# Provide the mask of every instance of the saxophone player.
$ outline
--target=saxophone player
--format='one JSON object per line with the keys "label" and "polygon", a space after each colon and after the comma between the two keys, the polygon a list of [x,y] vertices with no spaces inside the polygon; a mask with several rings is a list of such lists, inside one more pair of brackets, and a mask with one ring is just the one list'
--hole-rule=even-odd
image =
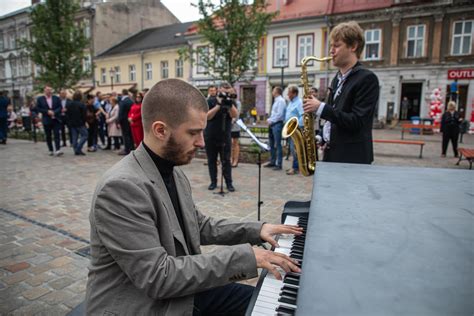
{"label": "saxophone player", "polygon": [[332,58],[333,65],[339,69],[329,88],[330,92],[326,103],[312,96],[304,100],[303,108],[305,112],[314,112],[321,118],[327,120],[323,127],[324,155],[323,161],[333,162],[354,163],[372,164],[373,160],[372,127],[373,118],[379,95],[379,84],[377,76],[371,71],[363,67],[359,61],[365,43],[363,31],[355,21],[338,24],[330,33],[330,54]]}

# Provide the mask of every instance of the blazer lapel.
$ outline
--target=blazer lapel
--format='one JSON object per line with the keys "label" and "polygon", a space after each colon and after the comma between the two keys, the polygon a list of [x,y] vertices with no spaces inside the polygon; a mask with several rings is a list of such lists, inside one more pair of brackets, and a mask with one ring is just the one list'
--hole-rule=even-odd
{"label": "blazer lapel", "polygon": [[[181,230],[175,211],[167,190],[163,180],[154,162],[147,152],[142,143],[134,152],[132,153],[146,175],[153,184],[157,188],[156,191],[162,204],[168,215],[171,225],[171,229],[175,239],[181,243],[184,250],[186,254],[189,254],[188,248],[185,241],[183,233]],[[179,188],[178,184],[176,188]]]}

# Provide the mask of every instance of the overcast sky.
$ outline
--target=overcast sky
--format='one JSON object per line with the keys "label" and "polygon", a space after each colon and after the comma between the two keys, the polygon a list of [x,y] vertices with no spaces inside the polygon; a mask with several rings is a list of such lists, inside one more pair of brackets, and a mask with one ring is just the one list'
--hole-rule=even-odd
{"label": "overcast sky", "polygon": [[[180,21],[185,22],[193,21],[199,19],[198,8],[191,6],[191,3],[197,3],[199,0],[160,0]],[[19,9],[27,7],[31,4],[31,0],[0,0],[1,3],[0,8],[0,16],[1,16]]]}

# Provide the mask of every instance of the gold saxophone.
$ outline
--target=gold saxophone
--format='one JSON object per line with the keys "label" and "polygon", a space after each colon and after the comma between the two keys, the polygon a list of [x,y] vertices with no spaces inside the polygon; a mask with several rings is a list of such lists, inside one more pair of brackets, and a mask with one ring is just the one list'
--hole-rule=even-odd
{"label": "gold saxophone", "polygon": [[[282,137],[285,138],[292,137],[297,155],[298,162],[300,173],[306,176],[314,174],[316,166],[316,146],[314,124],[314,113],[304,113],[302,118],[303,122],[303,128],[299,129],[298,118],[296,117],[290,118],[285,124],[282,131]],[[313,56],[309,56],[302,59],[301,63],[302,71],[301,79],[304,89],[304,98],[308,98],[310,89],[308,81],[307,68],[308,63],[313,60],[320,62],[328,62],[333,58],[331,57],[318,58]]]}

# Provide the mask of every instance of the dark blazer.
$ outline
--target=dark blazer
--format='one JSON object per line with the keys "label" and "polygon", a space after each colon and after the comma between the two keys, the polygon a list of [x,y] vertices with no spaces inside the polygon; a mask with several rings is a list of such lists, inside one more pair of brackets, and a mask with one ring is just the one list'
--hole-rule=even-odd
{"label": "dark blazer", "polygon": [[[179,221],[162,178],[155,164],[142,144],[135,150],[107,171],[98,182],[93,198],[89,219],[91,224],[91,257],[86,295],[87,315],[193,315],[194,293],[242,280],[258,276],[254,252],[250,244],[260,243],[261,222],[246,223],[225,219],[217,220],[203,214],[196,208],[192,198],[191,186],[183,171],[175,166],[173,173],[182,210],[184,232],[180,227]],[[211,244],[229,245],[206,254],[201,254],[201,246]]]}
{"label": "dark blazer", "polygon": [[132,105],[133,105],[133,102],[130,97],[126,97],[128,98],[122,98],[122,99],[119,103],[119,115],[118,120],[120,123],[121,124],[128,124],[128,115]]}
{"label": "dark blazer", "polygon": [[442,133],[449,132],[459,133],[460,127],[460,117],[459,113],[455,110],[452,115],[451,112],[447,111],[442,115],[440,130]]}
{"label": "dark blazer", "polygon": [[37,104],[36,108],[38,112],[42,113],[42,121],[43,125],[50,125],[54,123],[52,122],[59,122],[61,117],[61,113],[62,107],[61,102],[59,97],[53,95],[52,98],[52,109],[51,109],[54,113],[54,120],[48,115],[48,110],[50,110],[45,96],[41,96],[37,98]]}
{"label": "dark blazer", "polygon": [[68,123],[69,127],[74,128],[84,127],[85,126],[86,116],[86,108],[84,104],[82,102],[78,101],[71,101],[67,100],[70,102],[66,102],[66,120]]}
{"label": "dark blazer", "polygon": [[357,63],[353,68],[343,85],[340,95],[334,99],[338,81],[337,77],[332,80],[328,101],[321,114],[321,118],[331,122],[331,128],[330,143],[325,153],[324,161],[350,163],[359,163],[370,164],[373,160],[372,129],[374,114],[379,96],[379,84],[378,79],[374,73],[362,67],[361,63]]}
{"label": "dark blazer", "polygon": [[0,96],[0,118],[7,118],[8,115],[7,108],[10,103],[10,99],[8,97],[4,96]]}

